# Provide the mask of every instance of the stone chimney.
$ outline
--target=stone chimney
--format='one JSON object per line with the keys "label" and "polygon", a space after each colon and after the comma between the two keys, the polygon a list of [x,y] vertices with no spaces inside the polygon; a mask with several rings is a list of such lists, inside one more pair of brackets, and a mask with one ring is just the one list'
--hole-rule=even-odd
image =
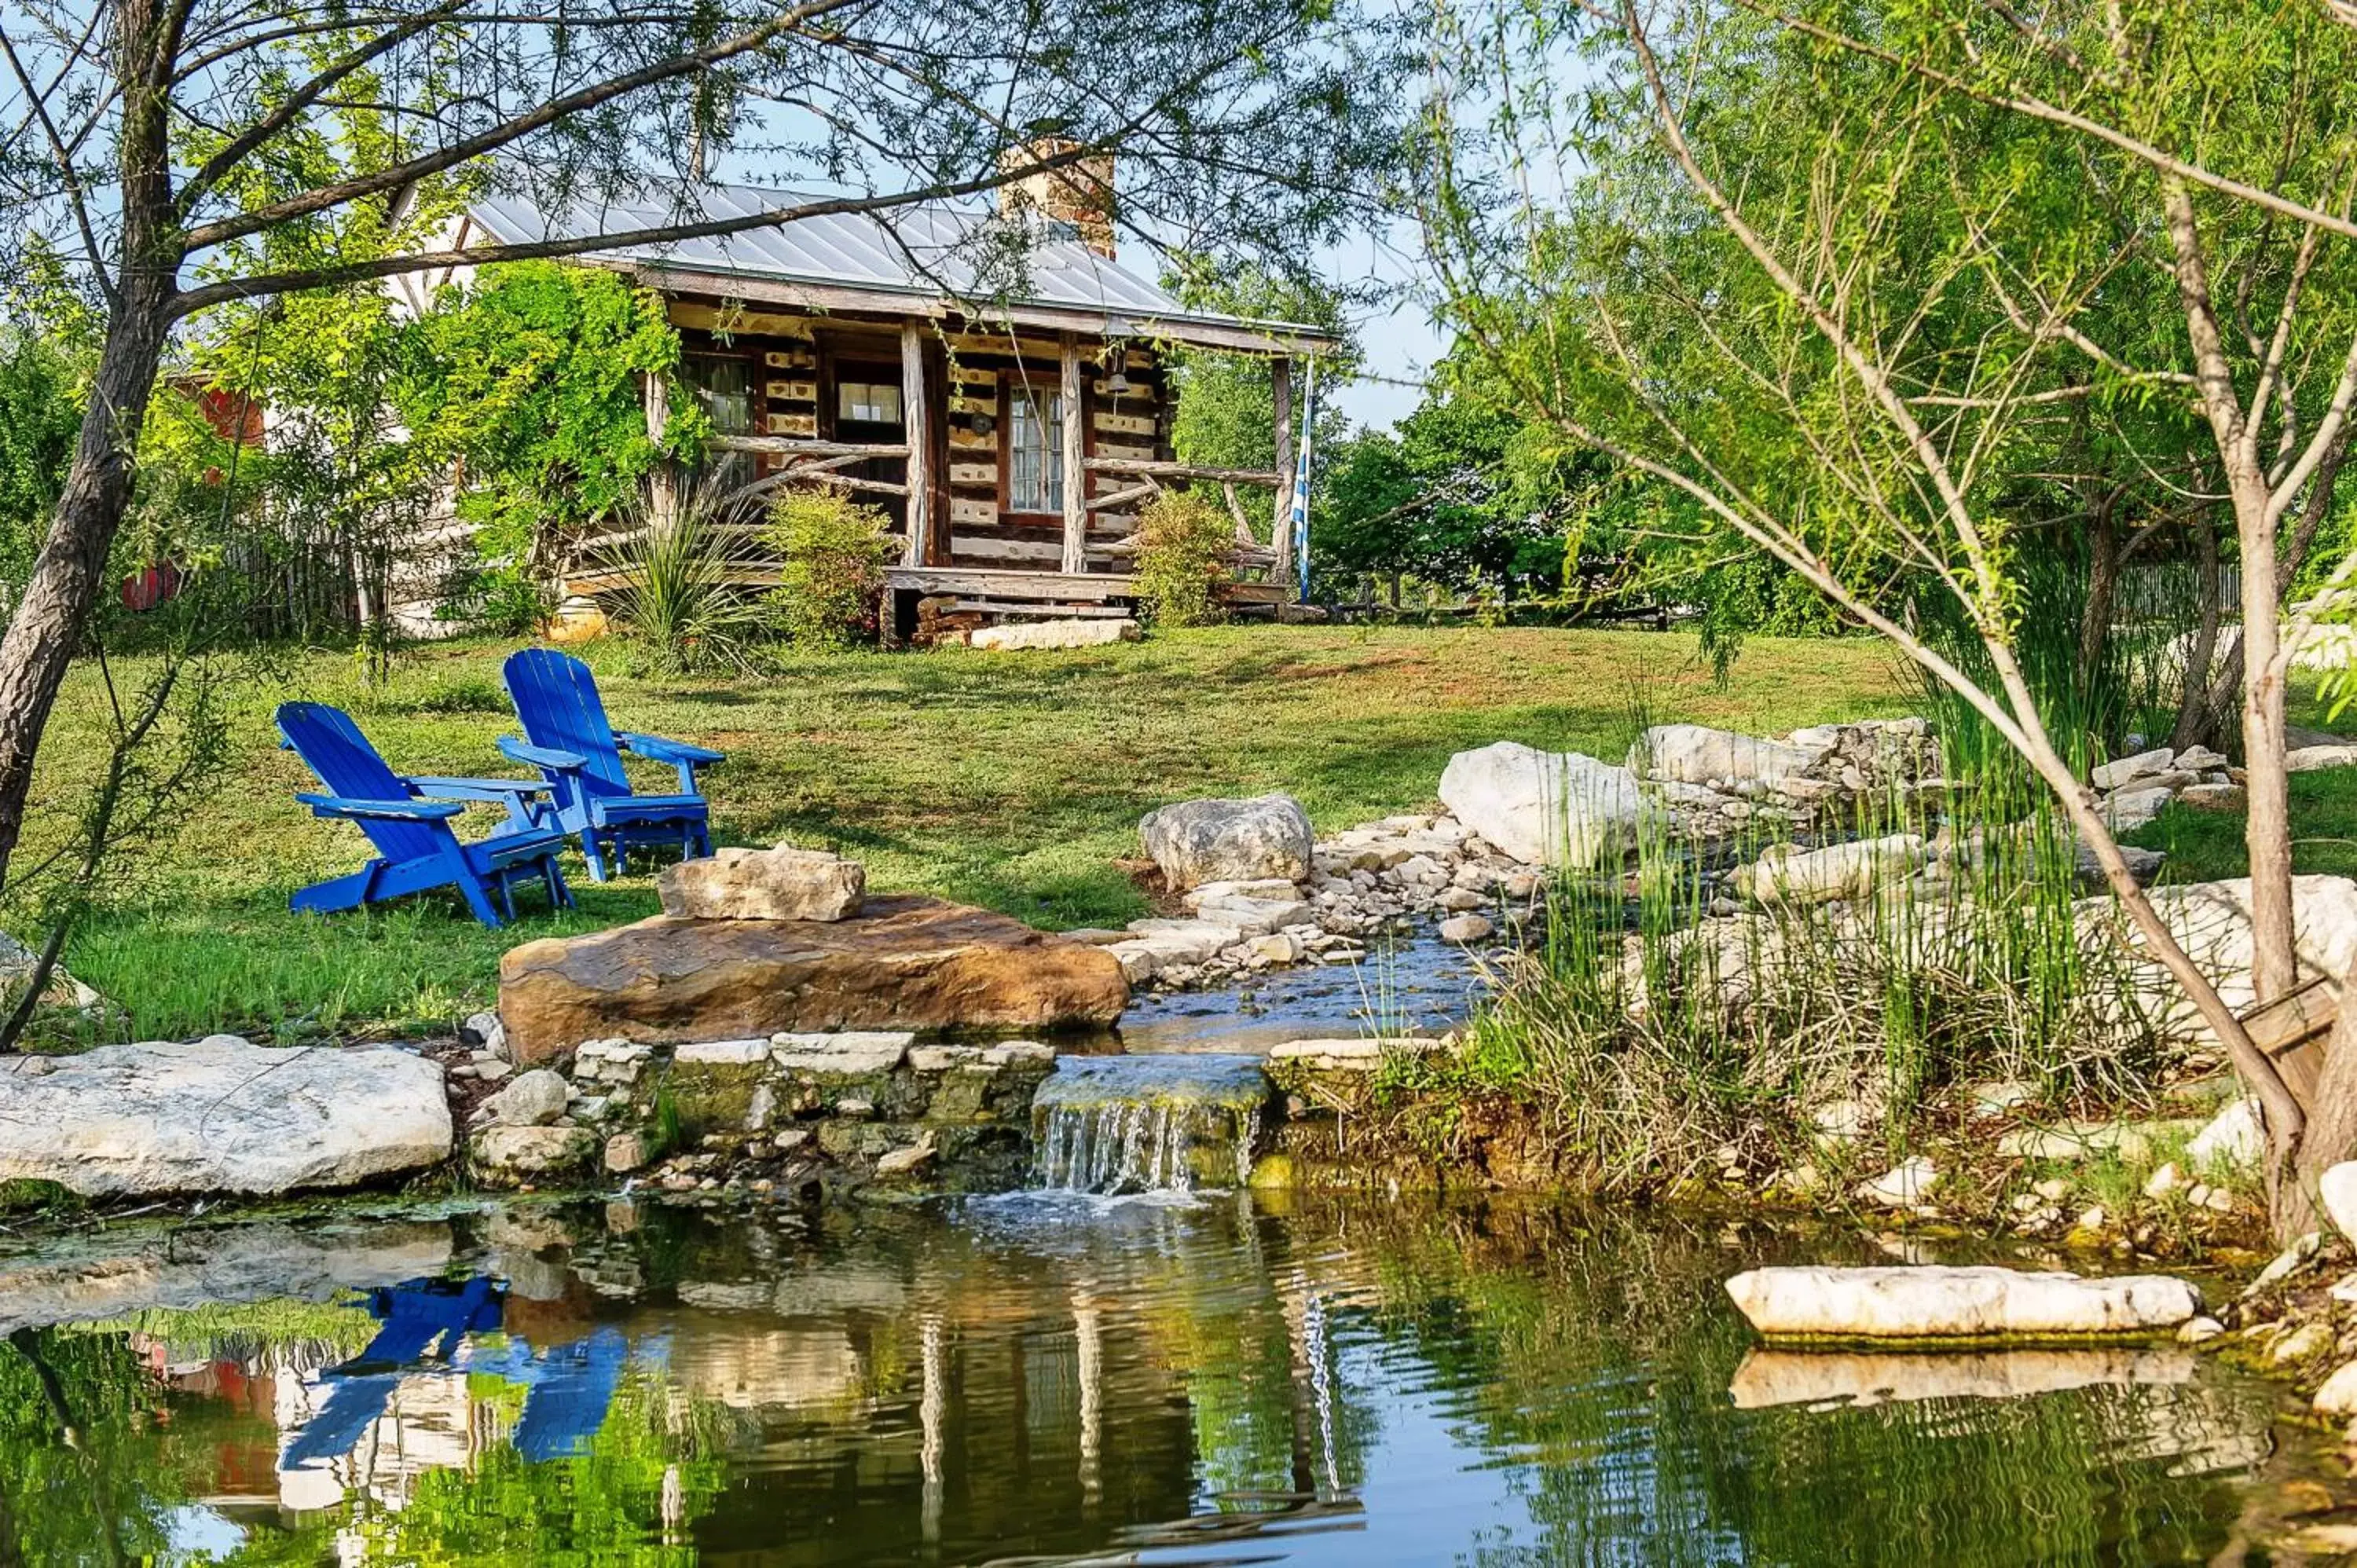
{"label": "stone chimney", "polygon": [[1060,136],[1044,135],[1000,153],[999,171],[1018,176],[1000,187],[1001,211],[1008,217],[1033,217],[1071,227],[1089,250],[1109,260],[1115,256],[1115,231],[1112,220],[1114,160],[1110,154],[1093,155],[1027,175],[1018,172],[1072,153],[1082,145]]}

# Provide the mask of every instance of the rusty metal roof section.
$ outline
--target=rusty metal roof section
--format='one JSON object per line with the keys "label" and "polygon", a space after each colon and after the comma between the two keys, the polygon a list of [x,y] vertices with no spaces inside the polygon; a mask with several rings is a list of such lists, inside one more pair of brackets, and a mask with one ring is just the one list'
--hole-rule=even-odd
{"label": "rusty metal roof section", "polygon": [[[727,234],[587,252],[575,259],[626,271],[669,293],[708,293],[758,301],[938,315],[977,314],[1017,323],[1268,352],[1316,349],[1333,340],[1324,329],[1299,324],[1259,321],[1188,309],[1155,284],[1092,252],[1074,232],[1035,233],[1028,246],[1007,242],[1014,231],[987,206],[936,199],[874,212],[824,212]],[[691,192],[651,191],[641,195],[586,195],[547,203],[517,188],[481,197],[468,208],[471,223],[503,243],[524,243],[752,216],[829,199],[742,185],[707,185]]]}

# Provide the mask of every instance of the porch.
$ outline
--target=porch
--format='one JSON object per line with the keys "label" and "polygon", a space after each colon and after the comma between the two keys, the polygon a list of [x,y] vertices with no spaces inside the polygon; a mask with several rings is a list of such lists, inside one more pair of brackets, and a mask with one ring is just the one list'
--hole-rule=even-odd
{"label": "porch", "polygon": [[[775,583],[778,564],[760,549],[761,513],[780,490],[833,489],[875,506],[890,520],[899,558],[888,574],[888,637],[913,632],[920,600],[949,614],[997,618],[1126,613],[1139,508],[1163,490],[1214,487],[1235,526],[1228,597],[1243,606],[1281,604],[1296,571],[1288,510],[1294,450],[1291,354],[1323,346],[1318,335],[1284,339],[1242,324],[1017,307],[990,322],[913,301],[891,312],[811,299],[748,301],[679,289],[666,302],[685,347],[677,379],[714,425],[703,464],[660,477],[653,515],[676,511],[692,484],[716,494],[730,581],[751,586]],[[1265,356],[1271,360],[1277,462],[1268,469],[1220,469],[1179,463],[1170,443],[1177,390],[1165,352],[1173,342]],[[566,593],[596,596],[626,581],[608,534],[563,575]],[[673,396],[669,381],[649,377],[643,390],[650,434],[662,435]]]}

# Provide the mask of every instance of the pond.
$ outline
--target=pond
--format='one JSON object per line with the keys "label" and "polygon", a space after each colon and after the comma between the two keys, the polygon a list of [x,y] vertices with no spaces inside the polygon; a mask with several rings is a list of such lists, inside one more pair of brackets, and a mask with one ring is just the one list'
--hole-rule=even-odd
{"label": "pond", "polygon": [[1760,1356],[1718,1286],[1738,1267],[1803,1255],[1857,1259],[1857,1241],[1803,1246],[1694,1219],[1524,1203],[1366,1202],[1200,1192],[1116,1200],[1043,1194],[763,1216],[628,1205],[473,1208],[104,1237],[0,1266],[0,1559],[38,1563],[229,1561],[328,1563],[1137,1564],[2093,1563],[2233,1560],[2248,1498],[2302,1449],[2271,1390],[2172,1348],[1920,1358]]}

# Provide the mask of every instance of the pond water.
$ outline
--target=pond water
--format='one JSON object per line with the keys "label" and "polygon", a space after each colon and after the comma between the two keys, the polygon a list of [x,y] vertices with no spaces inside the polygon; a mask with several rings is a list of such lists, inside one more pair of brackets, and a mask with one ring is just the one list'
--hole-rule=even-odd
{"label": "pond water", "polygon": [[1277,1044],[1304,1038],[1444,1033],[1464,1021],[1491,983],[1482,951],[1445,944],[1426,921],[1409,933],[1392,933],[1371,939],[1368,955],[1359,962],[1271,969],[1232,984],[1201,991],[1139,993],[1118,1023],[1123,1047],[1133,1053],[1198,1051],[1263,1053]]}
{"label": "pond water", "polygon": [[1922,1358],[1760,1356],[1718,1287],[1734,1268],[1801,1250],[1699,1220],[1528,1204],[1343,1203],[1201,1193],[1111,1199],[1042,1193],[787,1217],[589,1205],[178,1231],[169,1243],[111,1236],[79,1258],[0,1259],[0,1561],[42,1563],[239,1561],[281,1563],[1144,1564],[2096,1563],[2244,1560],[2236,1531],[2258,1477],[2299,1450],[2270,1390],[2172,1349]]}

